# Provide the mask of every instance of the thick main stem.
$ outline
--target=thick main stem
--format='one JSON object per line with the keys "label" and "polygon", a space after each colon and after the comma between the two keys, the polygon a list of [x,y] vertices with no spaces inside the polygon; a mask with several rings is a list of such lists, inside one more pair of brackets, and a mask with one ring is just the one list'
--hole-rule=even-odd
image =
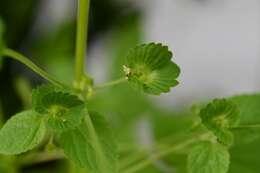
{"label": "thick main stem", "polygon": [[84,74],[85,67],[85,63],[84,61],[86,53],[87,44],[88,26],[89,10],[90,0],[78,0],[78,7],[77,22],[77,26],[76,45],[76,54],[75,73],[75,80],[76,84],[79,84]]}

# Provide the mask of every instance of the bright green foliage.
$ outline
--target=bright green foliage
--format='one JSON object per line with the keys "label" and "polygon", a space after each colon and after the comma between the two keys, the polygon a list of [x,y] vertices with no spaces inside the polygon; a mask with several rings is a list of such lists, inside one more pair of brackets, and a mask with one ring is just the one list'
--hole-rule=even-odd
{"label": "bright green foliage", "polygon": [[15,115],[9,120],[7,122],[3,127],[0,132],[0,153],[9,155],[10,154],[19,154],[27,151],[32,149],[38,145],[42,140],[44,137],[46,132],[46,128],[43,120],[36,112],[29,110],[30,111],[25,111],[17,114]]}
{"label": "bright green foliage", "polygon": [[202,120],[202,123],[211,131],[216,135],[219,141],[227,145],[231,145],[233,142],[233,135],[231,131],[230,132],[230,128],[235,127],[239,122],[239,110],[237,106],[233,103],[224,99],[215,99],[200,111],[200,116]]}
{"label": "bright green foliage", "polygon": [[188,173],[226,173],[228,172],[230,159],[229,153],[227,147],[217,143],[205,142],[201,142],[193,148],[188,156]]}
{"label": "bright green foliage", "polygon": [[129,82],[137,88],[147,93],[152,94],[158,95],[164,92],[169,92],[171,87],[177,86],[178,82],[176,79],[180,73],[180,69],[175,63],[171,61],[172,53],[168,49],[168,47],[161,44],[149,43],[151,44],[144,44],[136,47],[129,52],[126,58],[126,64],[124,67],[125,74]]}
{"label": "bright green foliage", "polygon": [[91,119],[101,145],[103,154],[104,154],[105,159],[108,164],[104,165],[102,161],[104,158],[100,158],[97,147],[93,139],[89,128],[86,123],[83,123],[75,130],[62,133],[60,139],[60,143],[66,155],[77,164],[82,167],[86,167],[89,172],[96,173],[104,172],[105,169],[107,173],[117,173],[117,149],[114,136],[110,128],[107,123],[104,119],[104,117],[97,113],[90,113]]}
{"label": "bright green foliage", "polygon": [[73,129],[77,127],[82,121],[84,113],[83,111],[85,106],[83,101],[79,100],[78,97],[73,95],[53,86],[45,86],[45,85],[38,88],[33,91],[33,96],[32,100],[34,109],[38,112],[43,115],[47,115],[48,117],[48,124],[53,128],[59,130],[64,130]]}

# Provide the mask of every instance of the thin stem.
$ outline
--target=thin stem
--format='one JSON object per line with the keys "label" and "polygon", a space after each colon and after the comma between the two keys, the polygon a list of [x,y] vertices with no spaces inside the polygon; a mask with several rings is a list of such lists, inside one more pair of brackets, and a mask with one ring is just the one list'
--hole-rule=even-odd
{"label": "thin stem", "polygon": [[94,89],[101,89],[109,87],[123,83],[127,81],[128,80],[124,77],[125,78],[121,78],[110,82],[98,85],[94,86]]}
{"label": "thin stem", "polygon": [[172,146],[164,150],[152,155],[148,158],[129,168],[122,171],[120,172],[125,173],[133,173],[138,171],[148,166],[161,158],[170,154],[177,151],[182,149],[200,140],[207,138],[210,135],[207,133],[205,134],[203,134],[198,137],[199,136],[196,136],[180,143]]}
{"label": "thin stem", "polygon": [[132,164],[146,157],[147,156],[147,152],[143,151],[140,151],[140,152],[132,154],[132,155],[127,157],[127,158],[121,160],[123,161],[120,161],[120,164],[119,169],[123,169]]}
{"label": "thin stem", "polygon": [[246,124],[244,125],[240,125],[236,127],[232,128],[233,129],[237,129],[250,128],[260,128],[260,124]]}
{"label": "thin stem", "polygon": [[8,56],[6,57],[12,58],[20,62],[28,67],[36,73],[40,75],[42,77],[55,85],[62,87],[68,87],[64,84],[63,84],[54,78],[42,69],[35,64],[29,59],[23,55],[18,52],[15,51],[10,49],[4,49],[3,54],[3,56]]}
{"label": "thin stem", "polygon": [[99,139],[94,126],[90,116],[88,112],[84,119],[88,130],[90,135],[90,137],[93,142],[93,146],[94,146],[97,153],[98,160],[99,166],[101,173],[106,173],[107,170],[106,170],[109,165],[108,164],[106,159],[104,155],[104,150],[103,152],[102,147]]}
{"label": "thin stem", "polygon": [[85,66],[84,61],[86,53],[87,43],[88,24],[89,12],[89,8],[90,0],[78,0],[78,7],[77,22],[77,26],[76,45],[76,55],[75,74],[75,79],[77,84],[79,84],[84,74]]}
{"label": "thin stem", "polygon": [[21,158],[17,160],[19,160],[18,164],[22,166],[28,166],[37,164],[51,161],[60,159],[64,159],[65,157],[65,156],[61,150],[56,150],[58,151],[48,152],[44,151],[40,152],[33,152],[21,157]]}

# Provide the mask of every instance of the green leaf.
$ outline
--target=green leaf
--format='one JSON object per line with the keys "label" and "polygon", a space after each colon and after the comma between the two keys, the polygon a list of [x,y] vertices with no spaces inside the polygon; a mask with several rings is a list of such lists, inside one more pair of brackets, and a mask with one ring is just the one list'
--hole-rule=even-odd
{"label": "green leaf", "polygon": [[241,119],[240,117],[240,122],[237,128],[232,129],[232,131],[235,135],[235,143],[249,143],[254,141],[255,140],[259,139],[260,135],[260,94],[250,94],[246,95],[240,95],[230,98],[230,100],[234,102],[239,108],[240,109],[240,113]]}
{"label": "green leaf", "polygon": [[233,142],[233,135],[231,131],[230,132],[230,128],[236,127],[239,123],[239,110],[237,106],[237,105],[230,101],[223,99],[215,99],[205,107],[201,109],[200,114],[201,119],[203,124],[211,131],[216,135],[219,141],[227,145],[231,145]]}
{"label": "green leaf", "polygon": [[0,132],[0,153],[9,155],[12,154],[19,154],[27,151],[32,149],[38,145],[42,140],[44,137],[46,132],[46,128],[43,119],[35,112],[31,110],[27,111],[25,111],[15,115],[9,120],[6,123],[3,127]]}
{"label": "green leaf", "polygon": [[89,128],[86,123],[82,123],[77,129],[70,131],[65,132],[61,134],[60,139],[60,143],[66,155],[79,166],[87,168],[88,171],[92,173],[117,173],[117,148],[114,135],[108,124],[105,120],[104,117],[97,113],[91,111],[90,116],[93,124],[98,137],[98,139],[101,145],[103,154],[108,164],[103,164],[103,159],[98,152],[97,146],[96,145],[91,134],[91,130]]}
{"label": "green leaf", "polygon": [[240,124],[244,125],[259,124],[260,124],[260,94],[253,94],[249,95],[241,95],[230,98],[230,100],[236,104],[239,108],[240,112]]}
{"label": "green leaf", "polygon": [[[32,91],[32,105],[35,110],[36,111],[43,114],[47,113],[49,108],[52,104],[62,104],[62,105],[71,107],[79,105],[82,103],[76,96],[71,96],[74,98],[66,98],[69,97],[69,91],[62,88],[59,88],[53,85],[41,85]],[[60,94],[55,94],[58,93]]]}
{"label": "green leaf", "polygon": [[63,91],[63,90],[50,85],[46,86],[45,85],[40,87],[39,87],[33,91],[33,98],[32,96],[33,107],[36,111],[43,115],[47,115],[48,117],[48,124],[53,128],[57,130],[67,130],[76,128],[77,126],[81,124],[84,114],[83,110],[85,106],[83,101],[79,100],[80,99],[76,96],[72,95],[66,91]]}
{"label": "green leaf", "polygon": [[229,153],[227,147],[217,143],[205,142],[201,142],[193,148],[188,156],[188,173],[227,173],[229,168],[230,158]]}
{"label": "green leaf", "polygon": [[161,44],[150,43],[148,44],[144,44],[136,47],[129,52],[126,58],[126,64],[124,67],[125,74],[129,82],[135,87],[147,93],[157,95],[171,91],[170,88],[175,86],[179,83],[176,79],[180,73],[180,69],[175,63],[171,61],[172,53],[168,49],[168,47]]}
{"label": "green leaf", "polygon": [[[229,173],[259,173],[260,167],[260,156],[259,158],[260,152],[259,148],[260,144],[260,139],[259,139],[249,143],[240,142],[235,144],[230,150],[231,159],[231,163]],[[240,140],[239,136],[238,135],[238,140]]]}

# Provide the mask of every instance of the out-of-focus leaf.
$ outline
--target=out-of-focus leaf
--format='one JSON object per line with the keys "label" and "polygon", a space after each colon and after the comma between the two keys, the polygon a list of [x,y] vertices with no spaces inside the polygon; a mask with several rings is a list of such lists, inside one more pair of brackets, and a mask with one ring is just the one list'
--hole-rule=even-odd
{"label": "out-of-focus leaf", "polygon": [[217,136],[218,140],[226,145],[231,145],[233,142],[233,135],[230,129],[237,126],[239,122],[240,119],[239,108],[237,105],[232,102],[225,99],[216,99],[214,100],[203,108],[201,109],[200,114],[201,119],[203,124],[211,131]]}
{"label": "out-of-focus leaf", "polygon": [[202,142],[193,148],[188,157],[188,173],[227,173],[229,168],[230,158],[228,150],[228,148],[222,145],[217,143],[206,142]]}
{"label": "out-of-focus leaf", "polygon": [[247,142],[245,143],[247,143],[257,139],[260,137],[260,94],[253,94],[249,95],[240,95],[230,98],[238,107],[240,111],[240,116],[241,116],[239,125],[245,128],[236,128],[232,130],[235,134],[236,135],[235,139],[235,143]]}
{"label": "out-of-focus leaf", "polygon": [[[248,143],[237,141],[235,145],[230,149],[231,161],[230,169],[229,173],[236,173],[240,172],[249,173],[258,173],[260,169],[260,157],[259,159],[260,151],[259,147],[260,145],[260,141],[259,139],[252,142]],[[239,136],[237,136],[238,138],[239,140]]]}

